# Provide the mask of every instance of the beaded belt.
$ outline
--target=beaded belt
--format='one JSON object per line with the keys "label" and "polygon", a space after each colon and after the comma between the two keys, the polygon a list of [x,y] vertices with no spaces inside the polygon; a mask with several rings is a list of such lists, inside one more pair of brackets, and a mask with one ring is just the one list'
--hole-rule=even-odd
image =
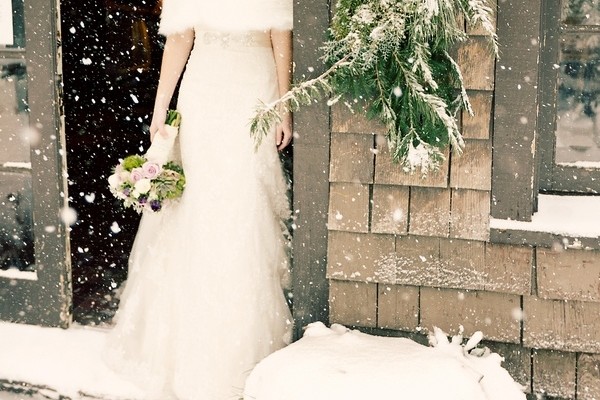
{"label": "beaded belt", "polygon": [[233,32],[219,31],[195,30],[196,42],[202,45],[217,46],[224,48],[230,47],[271,47],[271,42],[269,32],[265,31],[249,31]]}

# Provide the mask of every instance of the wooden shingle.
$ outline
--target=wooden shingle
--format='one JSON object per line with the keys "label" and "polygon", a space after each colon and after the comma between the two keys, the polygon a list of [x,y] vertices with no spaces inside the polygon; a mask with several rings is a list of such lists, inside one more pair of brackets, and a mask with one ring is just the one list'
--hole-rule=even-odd
{"label": "wooden shingle", "polygon": [[338,230],[360,232],[368,232],[369,228],[369,185],[365,184],[343,183],[330,183],[330,197],[328,217],[328,228],[331,230]]}
{"label": "wooden shingle", "polygon": [[452,189],[451,202],[450,237],[457,238],[479,240],[485,241],[489,240],[490,202],[490,192],[484,191],[465,189]]}
{"label": "wooden shingle", "polygon": [[386,132],[385,126],[376,120],[369,120],[366,116],[366,107],[362,103],[350,101],[353,105],[351,110],[345,103],[345,99],[341,99],[331,107],[332,132],[341,133],[374,134],[385,134]]}
{"label": "wooden shingle", "polygon": [[577,360],[577,400],[596,400],[600,399],[600,354],[587,354],[583,353],[578,355]]}
{"label": "wooden shingle", "polygon": [[458,51],[457,62],[461,69],[465,88],[473,90],[493,90],[494,84],[495,57],[492,52],[489,44],[489,40],[485,37],[480,37],[472,36],[459,46]]}
{"label": "wooden shingle", "polygon": [[487,279],[484,266],[484,246],[483,242],[410,235],[396,238],[396,250],[397,260],[395,281],[399,284],[444,288],[469,289],[483,289]]}
{"label": "wooden shingle", "polygon": [[491,140],[465,140],[465,147],[462,155],[453,155],[451,160],[450,171],[450,186],[454,188],[473,189],[485,191],[491,191],[492,159]]}
{"label": "wooden shingle", "polygon": [[473,116],[469,115],[466,111],[462,111],[462,128],[461,132],[464,139],[489,139],[491,131],[492,108],[493,92],[491,91],[469,91],[468,94],[472,107],[474,115]]}
{"label": "wooden shingle", "polygon": [[532,296],[523,296],[523,305],[524,318],[523,327],[523,346],[541,349],[552,349],[566,351],[577,351],[595,353],[600,353],[600,310],[600,303],[575,301],[547,300]]}
{"label": "wooden shingle", "polygon": [[330,323],[339,323],[348,326],[352,326],[375,327],[377,316],[377,284],[331,280],[330,285],[329,305],[330,309]]}
{"label": "wooden shingle", "polygon": [[372,135],[349,134],[331,133],[331,145],[330,182],[372,183],[373,181],[374,140]]}
{"label": "wooden shingle", "polygon": [[448,237],[450,224],[450,189],[412,187],[410,195],[410,221],[409,232],[413,234],[427,236]]}
{"label": "wooden shingle", "polygon": [[537,272],[538,296],[549,299],[579,300],[600,302],[600,251],[580,250],[557,250],[538,247],[536,251],[537,259]]}
{"label": "wooden shingle", "polygon": [[409,204],[409,188],[404,186],[380,185],[373,185],[373,193],[371,223],[371,232],[378,233],[403,234],[407,233],[409,212],[408,206]]}
{"label": "wooden shingle", "polygon": [[390,271],[390,277],[388,281],[394,282],[405,285],[415,285],[419,286],[433,283],[431,277],[436,276],[439,270],[440,238],[434,237],[407,235],[409,236],[396,236],[396,267],[394,271]]}
{"label": "wooden shingle", "polygon": [[419,288],[414,286],[388,285],[380,284],[378,292],[378,327],[385,329],[394,329],[406,331],[415,331],[419,322]]}
{"label": "wooden shingle", "polygon": [[575,398],[576,380],[576,366],[575,353],[571,353],[548,350],[533,350],[533,393],[542,393],[548,396],[564,398]]}
{"label": "wooden shingle", "polygon": [[457,239],[440,239],[440,273],[442,280],[438,286],[455,288],[460,289],[468,289],[483,290],[487,278],[485,271],[485,247],[483,242]]}
{"label": "wooden shingle", "polygon": [[486,243],[485,256],[485,272],[486,276],[485,285],[486,290],[518,294],[531,294],[531,278],[533,263],[533,248],[526,246],[520,246],[501,244]]}
{"label": "wooden shingle", "polygon": [[459,325],[463,325],[466,336],[470,336],[476,331],[482,331],[485,337],[491,340],[512,343],[520,343],[520,321],[514,317],[520,309],[520,296],[499,293],[476,291],[466,291],[450,289],[438,289],[422,287],[420,301],[421,318],[420,325],[425,328],[430,329],[434,326],[438,326],[446,332],[452,334],[458,332]]}
{"label": "wooden shingle", "polygon": [[390,269],[395,271],[396,263],[394,251],[395,247],[395,240],[393,235],[375,234],[364,234],[336,231],[329,231],[328,244],[327,277],[337,279],[370,282],[383,282],[394,283],[394,277],[389,278],[386,272]]}
{"label": "wooden shingle", "polygon": [[449,164],[448,157],[449,151],[445,150],[445,159],[442,163],[437,171],[431,171],[424,177],[419,169],[411,173],[406,171],[402,165],[393,162],[388,147],[386,139],[378,138],[377,143],[377,150],[375,166],[375,183],[382,184],[413,186],[436,187],[440,187],[444,188],[448,186],[448,178]]}

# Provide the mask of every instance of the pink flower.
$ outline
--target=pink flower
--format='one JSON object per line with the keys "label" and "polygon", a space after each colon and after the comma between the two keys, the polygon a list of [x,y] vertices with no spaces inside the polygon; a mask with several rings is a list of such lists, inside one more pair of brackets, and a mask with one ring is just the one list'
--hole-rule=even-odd
{"label": "pink flower", "polygon": [[138,182],[139,180],[144,178],[144,172],[142,168],[134,168],[131,172],[130,176],[130,180],[134,183]]}
{"label": "pink flower", "polygon": [[152,179],[156,178],[161,171],[161,167],[156,163],[150,162],[148,161],[142,165],[143,173],[144,178],[148,179]]}

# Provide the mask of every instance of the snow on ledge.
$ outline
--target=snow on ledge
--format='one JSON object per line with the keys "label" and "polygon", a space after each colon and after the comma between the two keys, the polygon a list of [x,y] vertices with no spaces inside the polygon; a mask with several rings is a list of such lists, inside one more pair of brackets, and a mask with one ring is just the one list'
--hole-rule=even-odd
{"label": "snow on ledge", "polygon": [[21,271],[15,268],[10,268],[6,270],[0,270],[0,278],[17,279],[33,281],[38,281],[38,276],[36,271]]}
{"label": "snow on ledge", "polygon": [[494,229],[527,231],[536,232],[544,232],[561,235],[577,237],[595,238],[600,237],[600,196],[573,196],[545,195],[541,194],[538,198],[538,211],[532,217],[532,222],[499,219],[491,218],[490,223],[490,228]]}
{"label": "snow on ledge", "polygon": [[578,161],[576,162],[563,162],[557,163],[558,165],[563,166],[579,168],[586,169],[596,169],[600,168],[600,162],[596,161]]}
{"label": "snow on ledge", "polygon": [[31,162],[6,162],[1,165],[5,168],[11,168],[26,169],[30,170],[32,169],[31,164]]}

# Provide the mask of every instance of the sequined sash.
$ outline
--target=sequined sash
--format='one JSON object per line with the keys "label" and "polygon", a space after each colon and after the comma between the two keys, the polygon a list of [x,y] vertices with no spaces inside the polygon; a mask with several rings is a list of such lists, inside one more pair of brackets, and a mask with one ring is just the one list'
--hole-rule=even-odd
{"label": "sequined sash", "polygon": [[234,47],[271,47],[271,43],[270,36],[268,31],[244,31],[238,32],[214,31],[195,29],[196,43],[208,46],[218,46],[223,48]]}

